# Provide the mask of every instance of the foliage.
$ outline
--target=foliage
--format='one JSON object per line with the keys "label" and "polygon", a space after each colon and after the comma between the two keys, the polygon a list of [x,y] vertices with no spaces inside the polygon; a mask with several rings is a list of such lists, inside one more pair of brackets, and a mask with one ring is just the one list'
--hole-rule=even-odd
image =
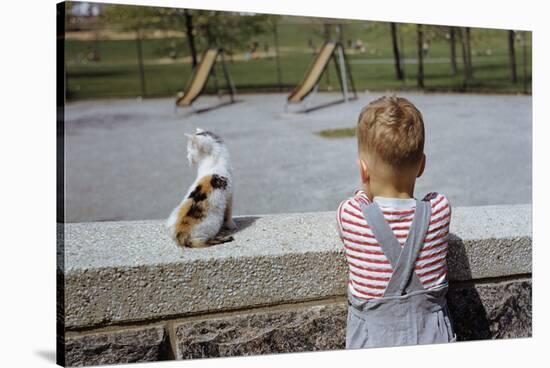
{"label": "foliage", "polygon": [[266,15],[255,15],[247,14],[245,15],[228,12],[193,10],[191,13],[193,17],[194,26],[203,42],[206,42],[218,45],[222,45],[227,49],[232,49],[242,47],[252,40],[254,36],[261,34],[270,30],[269,19],[272,23],[274,16]]}
{"label": "foliage", "polygon": [[163,15],[161,8],[146,6],[110,5],[105,7],[104,11],[101,14],[101,19],[107,24],[113,24],[119,27],[120,30],[131,30],[136,31],[145,29],[164,28],[166,19]]}
{"label": "foliage", "polygon": [[[246,27],[247,31],[238,35],[239,41],[219,45],[234,52],[227,65],[239,93],[290,90],[301,81],[313,57],[310,40],[317,46],[323,39],[320,34],[321,20],[309,17],[263,16],[264,23],[261,34],[255,26]],[[464,88],[459,29],[456,29],[457,74],[452,74],[449,61],[450,52],[449,41],[445,35],[447,27],[427,25],[423,27],[431,41],[425,60],[425,91],[511,92],[516,93],[531,89],[531,33],[527,32],[527,87],[523,86],[523,65],[522,48],[518,48],[518,84],[510,81],[507,30],[471,28],[472,44],[472,60],[475,72],[473,80]],[[102,25],[108,30],[106,38],[86,39],[74,34],[68,36],[66,43],[69,98],[77,99],[125,96],[139,95],[139,75],[136,66],[136,43],[132,35],[120,33],[118,39],[113,30],[130,27],[129,21],[124,27],[112,19]],[[400,81],[395,78],[390,28],[388,23],[356,20],[335,20],[343,25],[346,49],[357,90],[416,90],[417,56],[416,25],[398,24],[399,45],[406,79]],[[191,75],[190,52],[186,35],[185,18],[182,9],[152,8],[166,12],[157,28],[144,24],[146,36],[143,41],[143,55],[148,96],[172,96],[183,88]],[[191,10],[197,49],[200,53],[206,46],[205,25],[211,12]],[[274,36],[272,30],[273,22],[277,22],[280,68],[284,85],[278,85],[277,62],[273,55]],[[269,54],[247,59],[244,54],[250,50],[249,44],[256,41],[268,47]],[[321,78],[320,91],[334,90],[338,83],[337,78]],[[254,22],[255,16],[219,12],[221,16],[244,18],[242,22]],[[90,48],[97,47],[101,55],[100,61],[93,61],[86,57]],[[239,21],[229,19],[225,24],[239,26]],[[152,32],[157,29],[180,31],[167,33]],[[361,40],[365,50],[356,47],[355,40]],[[215,27],[212,32],[222,32],[224,27]],[[334,69],[331,64],[330,74],[334,77]]]}
{"label": "foliage", "polygon": [[[227,49],[243,47],[257,35],[271,30],[271,26],[279,16],[273,15],[256,14],[186,9],[192,18],[193,28],[193,34],[197,39],[199,47],[203,48],[210,44],[222,45]],[[108,5],[102,15],[103,20],[108,24],[118,25],[123,30],[140,30],[155,29],[184,31],[185,25],[184,9],[152,7],[148,6]]]}

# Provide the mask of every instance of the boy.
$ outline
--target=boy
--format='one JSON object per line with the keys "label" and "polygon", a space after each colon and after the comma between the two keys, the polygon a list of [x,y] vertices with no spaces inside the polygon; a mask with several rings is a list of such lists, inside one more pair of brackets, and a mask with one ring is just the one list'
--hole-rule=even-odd
{"label": "boy", "polygon": [[447,266],[446,261],[451,210],[447,198],[442,194],[430,193],[422,201],[414,199],[413,195],[416,178],[421,176],[425,168],[424,141],[424,126],[421,114],[412,103],[405,99],[393,96],[381,98],[370,103],[360,114],[357,127],[358,147],[358,165],[363,188],[340,204],[337,213],[338,230],[343,243],[349,268],[348,297],[348,311],[346,335],[346,348],[360,348],[448,342],[455,341],[446,301],[447,283]]}

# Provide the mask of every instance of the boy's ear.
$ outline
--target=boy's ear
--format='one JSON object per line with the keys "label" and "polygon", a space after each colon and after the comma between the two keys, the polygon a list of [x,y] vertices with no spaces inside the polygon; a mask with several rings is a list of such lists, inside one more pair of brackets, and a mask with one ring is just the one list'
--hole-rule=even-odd
{"label": "boy's ear", "polygon": [[419,170],[417,174],[417,178],[421,176],[425,170],[426,158],[425,154],[423,154],[421,161],[420,167]]}
{"label": "boy's ear", "polygon": [[363,160],[360,158],[358,158],[357,161],[360,173],[362,183],[365,183],[369,181],[370,177],[370,175],[367,163]]}

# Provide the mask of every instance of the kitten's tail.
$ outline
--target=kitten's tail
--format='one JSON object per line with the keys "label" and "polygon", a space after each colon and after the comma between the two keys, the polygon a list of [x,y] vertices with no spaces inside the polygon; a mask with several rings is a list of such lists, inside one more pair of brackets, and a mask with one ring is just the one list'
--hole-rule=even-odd
{"label": "kitten's tail", "polygon": [[209,241],[209,245],[224,244],[222,243],[230,242],[234,240],[233,236],[219,236],[214,238]]}
{"label": "kitten's tail", "polygon": [[202,248],[210,246],[224,243],[229,242],[234,240],[233,236],[225,236],[223,237],[219,236],[212,239],[207,240],[201,239],[187,239],[185,243],[185,246],[192,248]]}

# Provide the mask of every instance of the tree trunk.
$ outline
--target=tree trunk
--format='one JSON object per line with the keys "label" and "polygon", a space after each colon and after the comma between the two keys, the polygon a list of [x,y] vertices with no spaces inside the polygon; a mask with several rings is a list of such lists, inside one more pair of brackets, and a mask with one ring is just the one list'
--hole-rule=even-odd
{"label": "tree trunk", "polygon": [[423,31],[422,26],[421,24],[417,24],[417,53],[418,63],[417,80],[417,84],[418,88],[424,88],[424,79],[423,56]]}
{"label": "tree trunk", "polygon": [[401,60],[399,47],[397,33],[397,27],[395,23],[390,23],[391,31],[392,42],[394,58],[395,69],[396,77],[397,80],[402,80],[404,79],[404,75],[401,64]]}
{"label": "tree trunk", "polygon": [[527,32],[523,31],[521,34],[522,51],[523,55],[523,75],[524,93],[527,94],[528,92],[528,85],[527,64],[527,43],[526,36]]}
{"label": "tree trunk", "polygon": [[470,80],[470,76],[468,59],[468,55],[466,41],[466,32],[465,28],[460,28],[460,36],[462,55],[463,62],[464,84],[464,88],[468,87]]}
{"label": "tree trunk", "polygon": [[141,98],[142,97],[146,97],[146,89],[145,76],[143,59],[142,46],[141,31],[138,29],[136,32],[136,43],[137,49],[138,67],[140,79]]}
{"label": "tree trunk", "polygon": [[450,39],[450,48],[451,68],[451,72],[454,77],[457,73],[456,52],[456,43],[455,28],[453,27],[449,27]]}
{"label": "tree trunk", "polygon": [[183,11],[184,13],[186,28],[186,34],[188,42],[192,60],[192,67],[194,68],[197,64],[197,54],[195,45],[195,41],[193,31],[192,16],[188,10],[184,9]]}
{"label": "tree trunk", "polygon": [[405,52],[405,46],[403,34],[401,34],[403,33],[399,34],[399,39],[400,61],[401,70],[403,74],[403,83],[406,84],[406,75],[407,75],[405,59],[406,59]]}
{"label": "tree trunk", "polygon": [[473,67],[471,53],[470,33],[470,29],[468,26],[466,29],[466,42],[467,50],[468,66],[469,76],[470,80],[473,79]]}
{"label": "tree trunk", "polygon": [[273,34],[274,38],[275,50],[276,55],[275,56],[276,60],[277,78],[278,85],[280,90],[282,91],[282,74],[280,65],[279,50],[278,36],[277,23],[278,22],[274,21],[273,26]]}
{"label": "tree trunk", "polygon": [[508,33],[508,44],[509,56],[510,64],[511,80],[513,83],[517,83],[516,57],[515,46],[515,33],[513,30],[509,30]]}

